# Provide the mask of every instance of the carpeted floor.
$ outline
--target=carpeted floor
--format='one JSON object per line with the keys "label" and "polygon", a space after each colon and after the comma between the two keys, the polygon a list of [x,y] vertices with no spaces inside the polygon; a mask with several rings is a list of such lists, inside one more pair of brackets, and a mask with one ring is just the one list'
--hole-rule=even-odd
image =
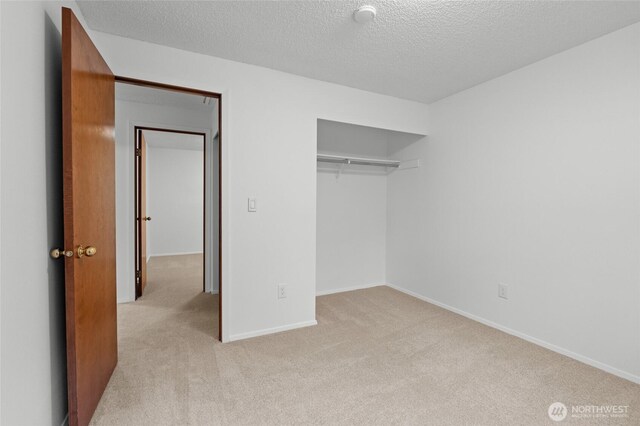
{"label": "carpeted floor", "polygon": [[217,343],[217,296],[202,293],[201,256],[178,256],[151,259],[148,290],[139,301],[118,306],[120,361],[93,419],[94,425],[343,424],[525,425],[553,424],[546,413],[549,405],[557,400],[567,405],[628,405],[628,418],[588,419],[567,418],[561,423],[586,424],[640,424],[640,386],[385,287],[324,296],[317,299],[317,326],[226,344]]}

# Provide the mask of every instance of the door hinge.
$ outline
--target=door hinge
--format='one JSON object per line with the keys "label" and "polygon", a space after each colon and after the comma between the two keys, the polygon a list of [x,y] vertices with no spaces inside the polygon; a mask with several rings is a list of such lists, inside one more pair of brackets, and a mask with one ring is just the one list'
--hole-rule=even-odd
{"label": "door hinge", "polygon": [[141,271],[139,270],[137,271],[136,272],[136,281],[139,281],[141,277]]}
{"label": "door hinge", "polygon": [[142,156],[141,155],[141,149],[136,149],[135,151],[135,155],[138,157]]}

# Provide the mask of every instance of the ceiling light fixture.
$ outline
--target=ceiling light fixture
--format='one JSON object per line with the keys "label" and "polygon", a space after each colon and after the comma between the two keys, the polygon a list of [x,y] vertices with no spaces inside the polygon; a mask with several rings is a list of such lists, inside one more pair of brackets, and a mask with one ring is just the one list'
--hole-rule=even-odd
{"label": "ceiling light fixture", "polygon": [[376,7],[368,5],[365,5],[360,7],[354,12],[353,17],[354,20],[359,23],[366,23],[371,21],[375,18],[376,14]]}

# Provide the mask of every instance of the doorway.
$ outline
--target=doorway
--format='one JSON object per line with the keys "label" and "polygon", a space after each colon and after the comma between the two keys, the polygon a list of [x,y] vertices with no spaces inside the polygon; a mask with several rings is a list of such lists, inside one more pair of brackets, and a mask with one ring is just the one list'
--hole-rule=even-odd
{"label": "doorway", "polygon": [[[215,93],[120,77],[116,77],[116,118],[117,162],[124,170],[120,173],[123,177],[116,190],[118,201],[128,207],[118,210],[117,226],[118,238],[118,302],[133,302],[144,296],[148,284],[147,261],[159,263],[160,256],[202,253],[200,291],[216,295],[217,314],[214,325],[218,340],[222,338],[221,265],[221,130],[221,96]],[[186,176],[175,175],[182,179],[185,191],[166,195],[164,206],[170,208],[172,198],[176,198],[175,210],[193,211],[194,203],[181,204],[177,199],[187,192],[194,193],[194,187],[199,186],[200,200],[198,218],[184,221],[182,229],[167,227],[166,212],[154,212],[147,203],[149,187],[146,180],[149,150],[161,153],[161,145],[169,143],[179,154],[187,144],[199,146],[201,175],[198,184],[185,180]],[[192,241],[197,228],[200,234],[198,248],[187,248],[186,240]],[[149,244],[165,239],[163,247],[149,250]],[[170,167],[173,161],[169,158],[160,167]],[[161,172],[157,175],[163,179],[169,177]],[[164,181],[175,185],[176,179]],[[192,226],[194,220],[198,221],[198,226]],[[154,140],[149,148],[149,138]],[[159,232],[154,240],[154,230]],[[168,236],[173,233],[174,237],[173,241]],[[193,272],[193,261],[190,267]]]}
{"label": "doorway", "polygon": [[[209,122],[217,127],[216,156],[208,156],[217,166],[217,180],[208,187],[218,189],[214,198],[208,190],[209,199],[217,199],[217,206],[208,210],[217,212],[218,235],[214,238],[206,232],[204,248],[218,247],[215,265],[221,265],[222,253],[221,187],[222,166],[221,95],[217,93],[115,76],[71,9],[62,7],[62,123],[64,231],[64,246],[51,249],[51,256],[65,262],[65,294],[69,425],[88,425],[118,362],[118,345],[124,341],[138,343],[151,335],[146,333],[138,340],[128,338],[118,331],[118,302],[135,301],[135,273],[128,273],[134,269],[135,235],[134,196],[133,191],[134,160],[130,147],[136,133],[127,126],[139,120],[128,120],[123,135],[118,135],[116,102],[117,92],[116,84],[156,90],[156,100],[159,92],[194,96],[204,103],[215,99],[217,107],[216,114],[211,114]],[[222,302],[218,297],[218,333],[214,331],[214,320],[209,317],[185,324],[199,327],[191,330],[195,341],[207,346],[217,337],[222,338]],[[131,357],[142,366],[148,365],[148,359],[133,353]],[[117,197],[118,188],[124,188],[131,196]],[[159,354],[167,343],[161,338],[158,342]],[[179,337],[173,344],[179,349],[181,332],[170,335]],[[212,339],[202,339],[201,331],[209,334]],[[221,284],[221,270],[218,266],[216,275]],[[185,303],[181,308],[188,310],[193,306]],[[160,313],[165,320],[167,309]],[[132,327],[143,332],[149,331],[139,327]],[[141,126],[154,123],[136,123]]]}
{"label": "doorway", "polygon": [[[139,299],[143,294],[148,281],[147,266],[152,257],[169,257],[202,255],[202,259],[207,259],[207,202],[207,133],[201,132],[154,127],[134,126],[135,140],[134,147],[135,181],[134,185],[136,230],[135,235],[135,300]],[[202,260],[202,291],[207,292],[206,264]],[[151,212],[157,212],[156,222],[152,222]],[[156,232],[150,233],[149,224]],[[213,286],[217,292],[218,285]]]}

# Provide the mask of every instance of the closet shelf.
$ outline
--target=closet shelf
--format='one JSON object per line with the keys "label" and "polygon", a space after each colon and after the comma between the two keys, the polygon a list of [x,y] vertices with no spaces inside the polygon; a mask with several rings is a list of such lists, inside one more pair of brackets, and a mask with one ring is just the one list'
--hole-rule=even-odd
{"label": "closet shelf", "polygon": [[357,157],[350,157],[333,155],[317,154],[317,162],[323,162],[341,164],[366,165],[372,166],[376,166],[398,168],[401,162],[394,160],[383,160],[367,158]]}

